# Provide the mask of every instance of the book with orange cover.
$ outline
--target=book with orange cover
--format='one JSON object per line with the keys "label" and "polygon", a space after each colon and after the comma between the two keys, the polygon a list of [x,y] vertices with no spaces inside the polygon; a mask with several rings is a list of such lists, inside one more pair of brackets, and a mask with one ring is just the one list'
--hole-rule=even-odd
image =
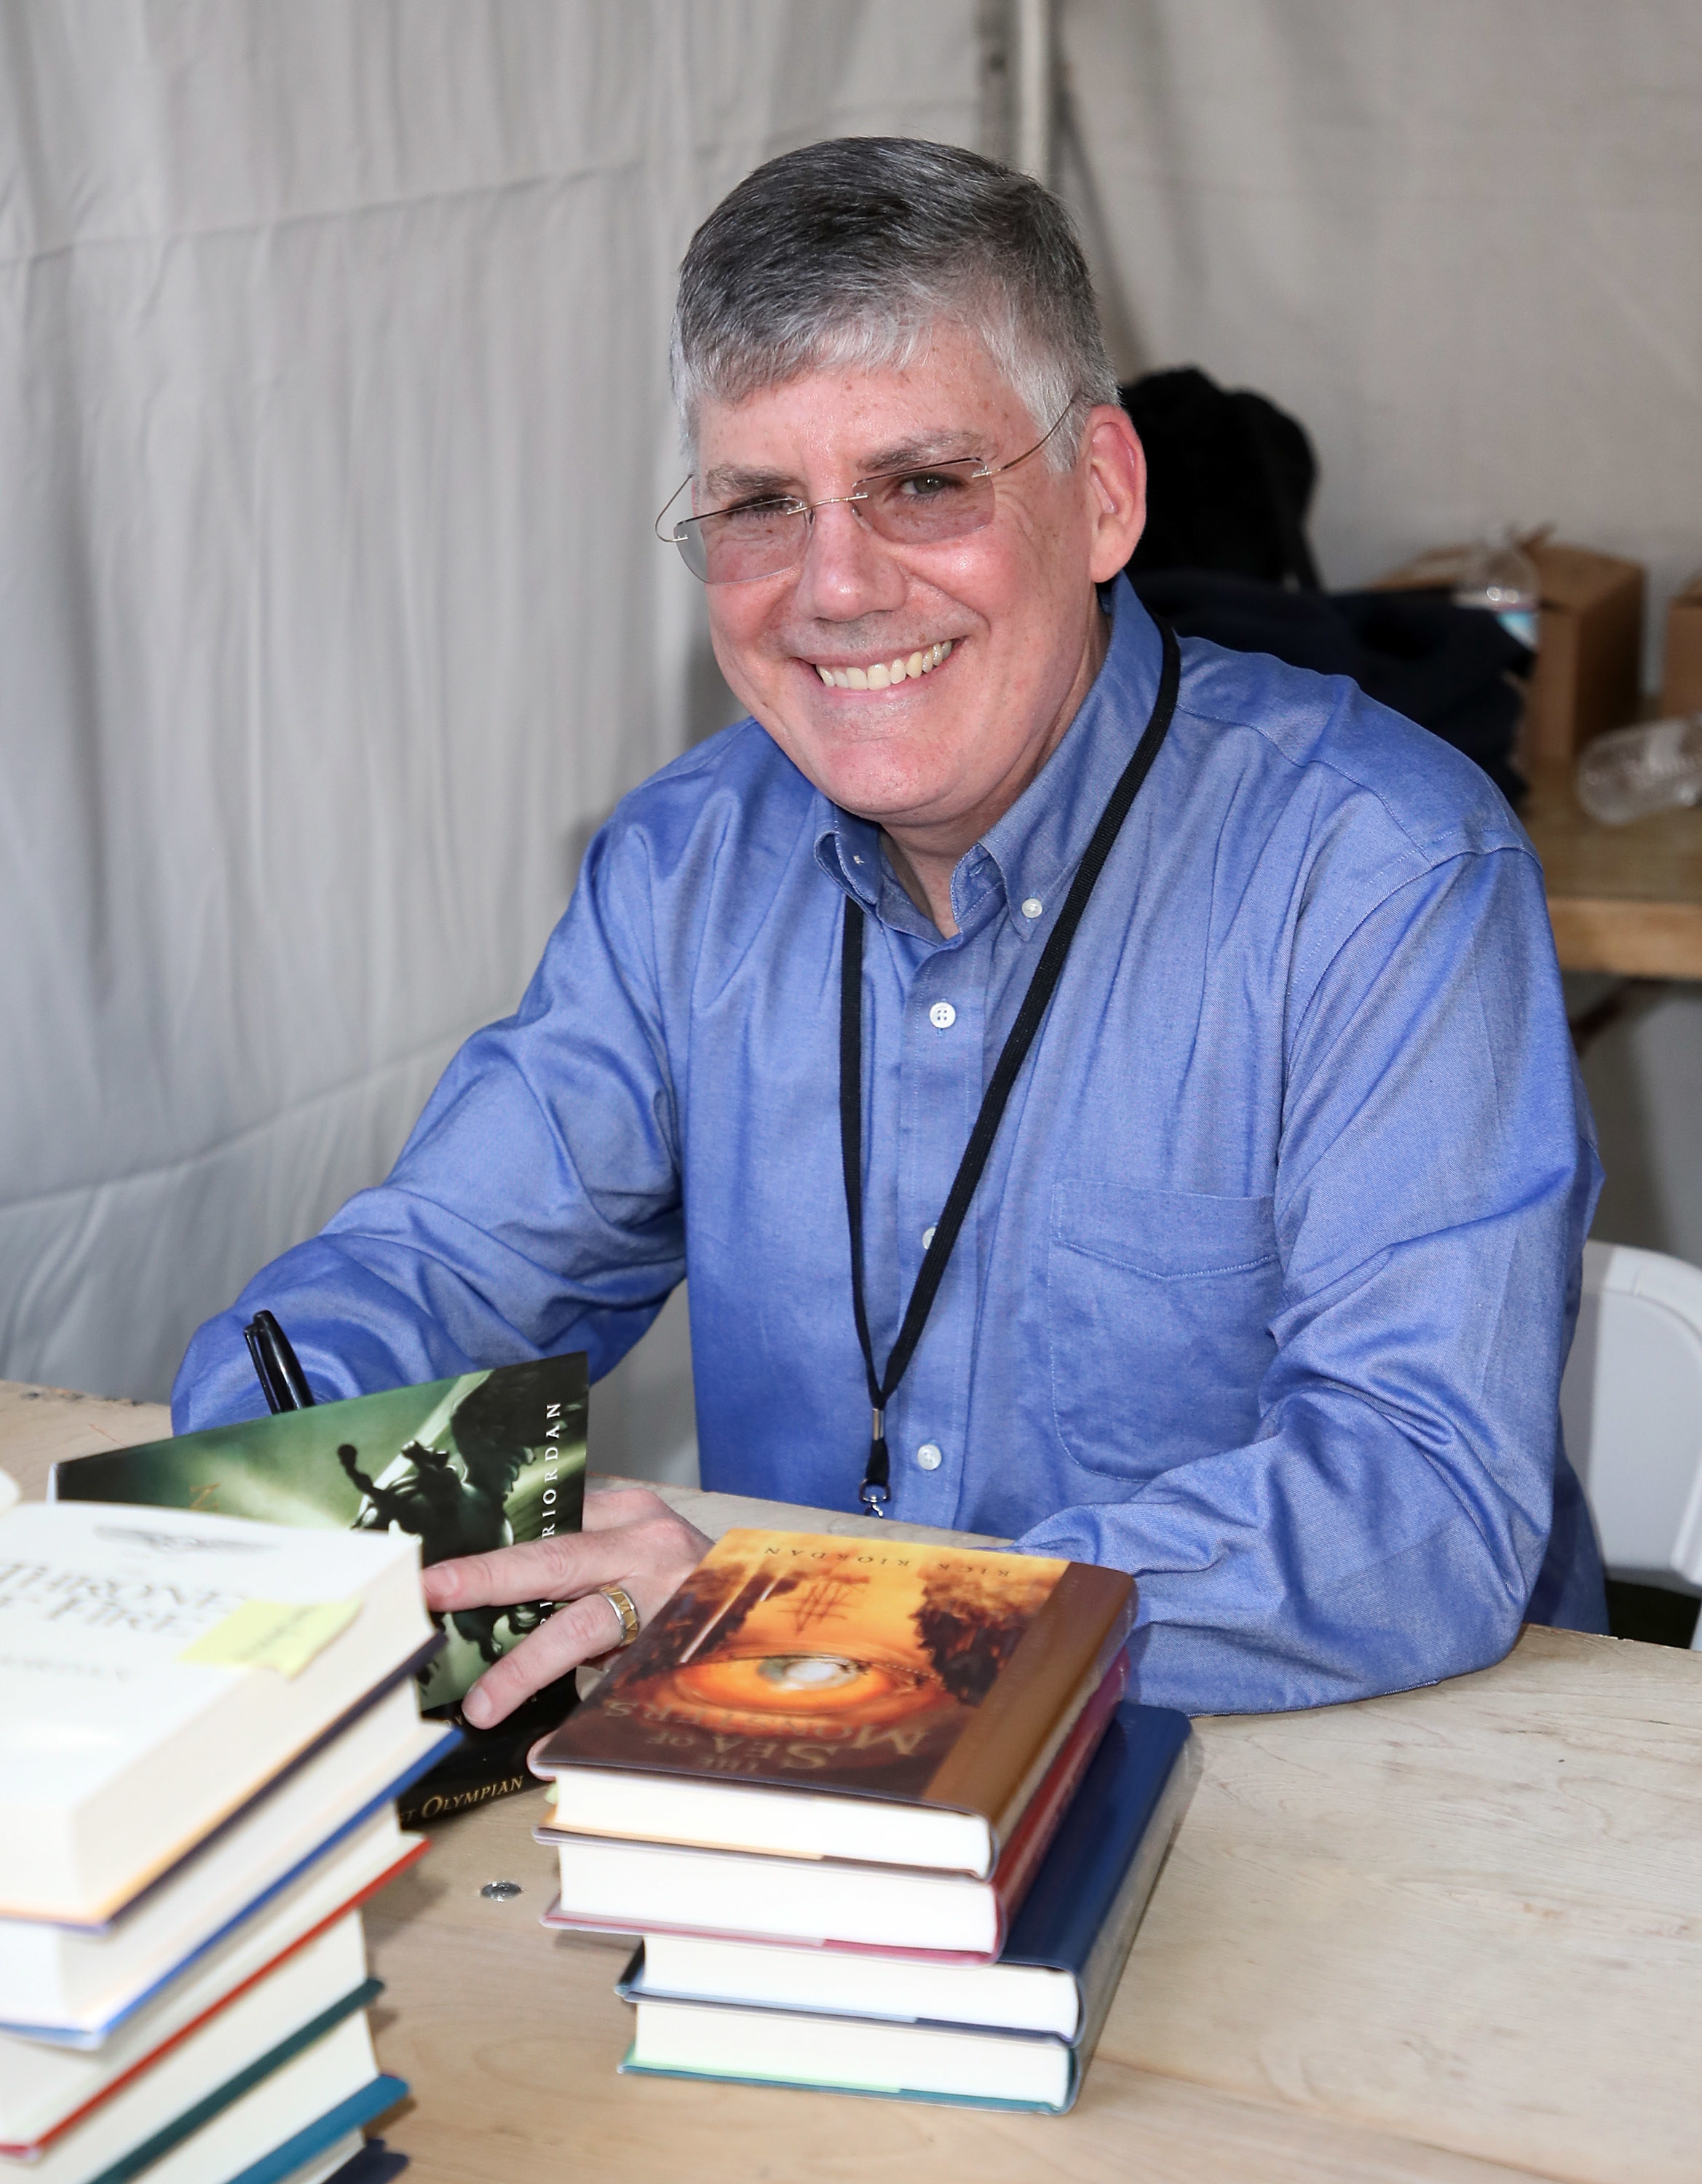
{"label": "book with orange cover", "polygon": [[553,1837],[561,1841],[565,1873],[576,1836],[989,1875],[1132,1628],[1135,1587],[1126,1573],[1052,1558],[872,1538],[736,1530],[718,1543],[594,1694],[531,1756],[534,1772],[557,1779]]}
{"label": "book with orange cover", "polygon": [[558,1850],[560,1892],[542,1921],[551,1927],[798,1947],[943,1960],[990,1960],[998,1954],[1122,1698],[1127,1679],[1127,1656],[1120,1650],[1076,1720],[1001,1851],[991,1876],[827,1857],[799,1858],[537,1829],[536,1838]]}

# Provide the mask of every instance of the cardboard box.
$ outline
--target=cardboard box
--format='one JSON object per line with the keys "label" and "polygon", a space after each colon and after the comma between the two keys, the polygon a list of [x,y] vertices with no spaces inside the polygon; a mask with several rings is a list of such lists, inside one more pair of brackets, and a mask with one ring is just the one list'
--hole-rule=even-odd
{"label": "cardboard box", "polygon": [[[1634,721],[1638,712],[1644,572],[1642,565],[1579,547],[1559,544],[1540,535],[1522,542],[1538,571],[1541,597],[1538,660],[1530,683],[1520,751],[1527,759],[1571,760],[1581,746],[1599,733]],[[1454,546],[1428,553],[1381,580],[1386,588],[1451,588],[1464,568],[1470,547]]]}
{"label": "cardboard box", "polygon": [[1699,573],[1670,603],[1666,619],[1660,703],[1662,717],[1702,712],[1702,573]]}
{"label": "cardboard box", "polygon": [[1538,571],[1542,602],[1538,662],[1532,681],[1521,746],[1533,759],[1571,759],[1596,734],[1633,722],[1638,710],[1645,571],[1636,562],[1544,541],[1529,549]]}

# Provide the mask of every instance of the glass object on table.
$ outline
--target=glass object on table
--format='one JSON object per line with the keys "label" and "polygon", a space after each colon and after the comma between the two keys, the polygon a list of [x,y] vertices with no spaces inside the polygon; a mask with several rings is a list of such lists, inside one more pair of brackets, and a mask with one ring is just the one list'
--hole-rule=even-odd
{"label": "glass object on table", "polygon": [[1594,738],[1580,755],[1575,776],[1578,802],[1591,817],[1607,824],[1621,824],[1661,811],[1702,803],[1702,712],[1613,731]]}
{"label": "glass object on table", "polygon": [[1505,629],[1534,654],[1538,648],[1541,601],[1538,572],[1530,555],[1510,527],[1479,541],[1468,549],[1452,594],[1455,605],[1493,612]]}

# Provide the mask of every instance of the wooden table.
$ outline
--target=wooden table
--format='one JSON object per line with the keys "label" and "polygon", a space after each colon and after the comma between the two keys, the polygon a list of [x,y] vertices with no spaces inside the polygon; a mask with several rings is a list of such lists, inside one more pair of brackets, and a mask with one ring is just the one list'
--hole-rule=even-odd
{"label": "wooden table", "polygon": [[[382,2059],[414,2088],[385,2136],[412,2155],[411,2184],[681,2184],[880,2179],[893,2184],[1508,2184],[1532,2176],[1592,2184],[1688,2184],[1702,2172],[1702,1658],[1675,1651],[1531,1629],[1499,1667],[1431,1690],[1303,1714],[1202,1720],[1204,1775],[1154,1899],[1076,2112],[1061,2120],[616,2076],[629,2021],[611,1989],[625,1947],[542,1932],[535,1921],[553,1891],[553,1859],[530,1840],[542,1798],[510,1799],[435,1829],[433,1852],[368,1913],[374,1967],[388,1988],[375,2014]],[[157,1435],[160,1411],[0,1387],[0,1463],[38,1492],[50,1457]],[[766,1505],[670,1492],[707,1530],[776,1512]],[[790,1511],[790,1519],[854,1530],[868,1520]],[[518,1880],[521,1897],[498,1903],[478,1892],[489,1880]]]}
{"label": "wooden table", "polygon": [[1532,793],[1521,816],[1543,866],[1549,911],[1562,968],[1660,978],[1702,979],[1702,809],[1669,811],[1616,828],[1589,820],[1577,806],[1566,768],[1550,764],[1527,766]]}

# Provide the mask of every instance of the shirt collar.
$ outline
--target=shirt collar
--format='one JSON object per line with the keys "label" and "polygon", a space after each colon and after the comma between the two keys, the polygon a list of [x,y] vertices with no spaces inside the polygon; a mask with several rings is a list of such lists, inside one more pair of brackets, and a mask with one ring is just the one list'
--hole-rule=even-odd
{"label": "shirt collar", "polygon": [[[1043,937],[1147,721],[1156,696],[1162,667],[1162,640],[1125,577],[1118,576],[1110,588],[1111,638],[1101,670],[1055,751],[1020,799],[961,859],[953,875],[953,904],[961,928],[991,889],[1002,887],[1010,923],[1024,939]],[[876,827],[837,807],[818,791],[813,822],[816,861],[826,876],[879,915],[885,864]],[[1021,906],[1033,900],[1043,907],[1031,917]]]}
{"label": "shirt collar", "polygon": [[812,821],[816,861],[826,876],[872,912],[877,908],[883,860],[878,830],[873,824],[843,810],[816,791]]}

